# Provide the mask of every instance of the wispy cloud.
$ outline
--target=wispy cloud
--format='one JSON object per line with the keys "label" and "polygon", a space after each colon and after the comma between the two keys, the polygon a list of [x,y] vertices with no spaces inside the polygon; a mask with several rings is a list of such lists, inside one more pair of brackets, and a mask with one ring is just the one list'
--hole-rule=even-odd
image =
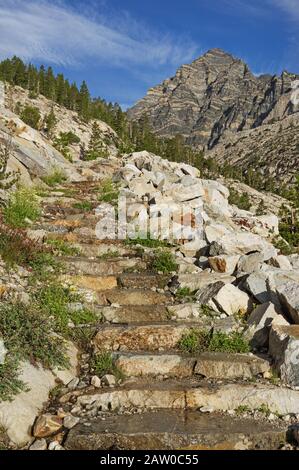
{"label": "wispy cloud", "polygon": [[167,64],[176,65],[192,59],[196,53],[196,48],[193,42],[185,38],[179,39],[140,27],[129,15],[124,15],[122,21],[117,24],[113,18],[99,14],[96,10],[89,9],[83,13],[68,6],[62,1],[39,0],[0,0],[0,57],[6,57],[15,54],[27,60],[40,60],[66,66],[82,63],[89,59],[97,60],[103,63],[125,67],[136,64],[154,67]]}
{"label": "wispy cloud", "polygon": [[268,0],[268,4],[269,3],[279,8],[288,14],[290,20],[292,20],[299,21],[299,0]]}
{"label": "wispy cloud", "polygon": [[269,17],[269,8],[259,0],[221,0],[221,2],[213,0],[200,0],[205,2],[216,11],[222,10],[221,11],[224,15],[235,16],[240,16],[245,17],[245,15],[248,19],[255,18],[265,18]]}

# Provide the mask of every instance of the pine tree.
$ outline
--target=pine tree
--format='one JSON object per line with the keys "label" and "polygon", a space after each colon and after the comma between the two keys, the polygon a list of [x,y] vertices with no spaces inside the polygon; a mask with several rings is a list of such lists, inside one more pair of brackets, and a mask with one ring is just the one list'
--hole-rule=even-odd
{"label": "pine tree", "polygon": [[53,101],[57,100],[56,99],[56,82],[52,67],[49,67],[45,76],[44,93],[45,96],[49,99]]}
{"label": "pine tree", "polygon": [[28,67],[27,78],[27,86],[28,90],[32,93],[37,94],[39,90],[39,85],[38,87],[39,81],[38,73],[35,67],[31,64],[30,63]]}
{"label": "pine tree", "polygon": [[54,112],[53,108],[52,108],[49,114],[45,116],[44,121],[46,131],[51,138],[53,136],[53,132],[57,123],[58,122]]}
{"label": "pine tree", "polygon": [[46,75],[45,68],[42,64],[38,73],[38,93],[45,95],[45,87]]}
{"label": "pine tree", "polygon": [[58,104],[63,105],[64,105],[66,97],[65,92],[65,82],[64,77],[62,74],[58,74],[56,78],[56,100]]}
{"label": "pine tree", "polygon": [[88,161],[92,160],[96,160],[96,159],[104,156],[104,149],[103,140],[99,125],[95,120],[92,126],[92,133],[87,151],[85,153],[83,159]]}
{"label": "pine tree", "polygon": [[90,94],[87,85],[85,81],[83,81],[83,82],[80,89],[79,98],[79,103],[78,101],[79,109],[78,109],[80,116],[84,119],[82,120],[88,121],[90,117]]}
{"label": "pine tree", "polygon": [[15,56],[14,56],[12,60],[13,67],[14,73],[14,81],[15,85],[23,87],[25,87],[27,83],[27,70],[25,65],[22,60]]}
{"label": "pine tree", "polygon": [[74,111],[78,111],[79,95],[79,91],[77,86],[76,83],[73,83],[70,88],[69,93],[68,99],[69,105],[69,109],[73,110]]}

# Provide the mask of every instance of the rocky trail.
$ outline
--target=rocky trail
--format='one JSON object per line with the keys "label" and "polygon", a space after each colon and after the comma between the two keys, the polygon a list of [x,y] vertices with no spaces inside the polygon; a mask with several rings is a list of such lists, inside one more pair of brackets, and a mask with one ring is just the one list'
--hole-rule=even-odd
{"label": "rocky trail", "polygon": [[[170,449],[292,449],[298,438],[299,396],[298,365],[290,358],[289,349],[298,347],[298,329],[295,309],[284,303],[278,308],[276,295],[282,298],[284,285],[299,282],[298,272],[291,263],[299,262],[297,257],[281,257],[269,241],[269,233],[273,233],[273,216],[259,217],[228,207],[226,189],[217,182],[201,182],[207,189],[198,196],[198,175],[185,175],[194,170],[184,167],[184,174],[171,176],[173,180],[189,181],[184,187],[188,200],[205,199],[205,211],[209,210],[205,224],[205,239],[168,245],[167,250],[176,260],[176,269],[160,270],[152,264],[157,253],[166,249],[113,240],[98,240],[95,234],[96,212],[101,181],[64,184],[42,196],[43,218],[29,229],[31,236],[68,243],[75,253],[59,257],[64,267],[60,280],[78,291],[84,300],[70,306],[75,312],[86,307],[95,313],[97,321],[80,325],[88,339],[83,348],[77,350],[77,368],[71,380],[62,381],[34,422],[28,423],[32,437],[28,446],[31,450]],[[122,170],[111,165],[111,175],[126,175],[131,198],[134,183],[134,197],[140,200],[144,192],[156,191],[149,179],[159,176],[150,165],[166,171],[158,158],[144,153],[124,161]],[[220,346],[198,348],[200,331],[205,331],[211,339],[219,340]],[[225,346],[229,338],[244,338],[255,345],[244,352],[244,344]],[[278,353],[283,363],[279,374],[274,371]],[[178,165],[168,163],[170,173],[178,171]],[[252,226],[262,235],[253,234]],[[180,200],[184,193],[179,185]],[[210,255],[204,248],[208,244]]]}

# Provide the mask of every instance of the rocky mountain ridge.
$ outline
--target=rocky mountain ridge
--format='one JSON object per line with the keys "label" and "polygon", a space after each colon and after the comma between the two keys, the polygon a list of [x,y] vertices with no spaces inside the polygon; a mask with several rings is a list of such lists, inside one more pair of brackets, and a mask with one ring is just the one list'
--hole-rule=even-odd
{"label": "rocky mountain ridge", "polygon": [[[183,65],[172,78],[149,90],[147,95],[128,111],[129,119],[138,120],[146,114],[155,133],[162,137],[171,137],[178,134],[183,136],[188,144],[205,150],[207,156],[217,156],[218,161],[235,164],[241,160],[247,170],[251,165],[258,169],[260,165],[270,168],[270,173],[285,180],[291,180],[299,165],[297,141],[298,135],[299,108],[291,99],[293,91],[292,85],[299,76],[284,71],[280,76],[263,75],[256,77],[244,62],[219,49],[213,49],[189,65]],[[264,148],[262,137],[264,133],[269,132],[270,149]],[[290,122],[294,124],[293,140],[290,145],[287,127]],[[255,156],[255,162],[249,161],[246,155],[243,160],[244,147]],[[236,144],[233,149],[234,157],[227,149],[232,142]],[[280,137],[284,146],[277,146]]]}

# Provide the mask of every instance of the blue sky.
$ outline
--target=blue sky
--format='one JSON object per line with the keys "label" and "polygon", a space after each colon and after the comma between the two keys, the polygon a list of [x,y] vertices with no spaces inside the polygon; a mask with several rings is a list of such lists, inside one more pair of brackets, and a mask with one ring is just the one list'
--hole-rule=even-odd
{"label": "blue sky", "polygon": [[299,0],[96,0],[4,0],[0,0],[0,58],[9,57],[15,54],[38,65],[42,63],[53,66],[55,72],[62,72],[72,80],[79,82],[86,79],[93,95],[102,97],[110,101],[116,101],[125,107],[129,106],[145,94],[146,90],[173,74],[181,64],[190,62],[210,48],[219,47],[245,60],[254,73],[280,73],[285,69],[299,74]]}

